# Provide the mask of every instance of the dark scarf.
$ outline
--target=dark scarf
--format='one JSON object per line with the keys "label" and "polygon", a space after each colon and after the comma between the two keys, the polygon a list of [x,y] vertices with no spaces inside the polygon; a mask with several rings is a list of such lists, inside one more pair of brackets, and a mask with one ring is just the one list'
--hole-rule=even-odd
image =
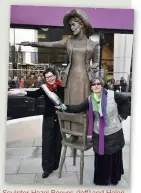
{"label": "dark scarf", "polygon": [[[106,111],[107,107],[107,91],[104,89],[103,88],[102,95],[102,99],[101,103],[102,107],[102,112],[103,116],[101,118],[100,116],[99,132],[99,154],[103,155],[104,153],[104,129],[106,125],[106,121],[107,113]],[[88,99],[89,99],[89,126],[88,135],[92,135],[93,128],[94,124],[94,110],[93,108],[91,94]]]}
{"label": "dark scarf", "polygon": [[53,91],[57,89],[55,88],[62,86],[62,81],[58,79],[57,79],[55,83],[53,85],[46,82],[46,85],[50,91]]}

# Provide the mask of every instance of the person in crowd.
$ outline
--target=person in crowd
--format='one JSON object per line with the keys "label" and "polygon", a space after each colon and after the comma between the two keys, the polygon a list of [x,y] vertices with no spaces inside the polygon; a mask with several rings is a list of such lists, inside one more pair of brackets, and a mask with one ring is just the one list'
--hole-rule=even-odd
{"label": "person in crowd", "polygon": [[116,80],[114,86],[114,91],[121,92],[120,80]]}
{"label": "person in crowd", "polygon": [[17,82],[17,76],[14,76],[13,80],[12,78],[11,80],[11,76],[8,82],[8,85],[10,89],[12,89],[16,88]]}
{"label": "person in crowd", "polygon": [[[103,80],[99,78],[96,78],[91,81],[91,86],[92,92],[90,96],[79,105],[66,105],[66,109],[64,109],[60,106],[56,106],[56,109],[59,109],[61,111],[65,111],[69,113],[76,113],[85,112],[89,109],[89,130],[87,134],[92,135],[92,139],[94,154],[95,161],[94,162],[94,177],[93,182],[97,185],[108,185],[110,184],[117,185],[120,180],[121,180],[121,176],[124,172],[123,165],[122,150],[125,144],[124,136],[122,126],[122,120],[125,120],[130,114],[130,104],[128,98],[119,92],[115,92],[111,90],[107,90],[103,88],[104,84]],[[83,82],[80,84],[84,84]]]}
{"label": "person in crowd", "polygon": [[17,85],[19,81],[18,82],[18,77],[16,76],[15,75],[12,81],[13,85],[14,86],[10,88],[17,88]]}
{"label": "person in crowd", "polygon": [[126,92],[127,84],[125,79],[123,78],[125,77],[121,77],[120,81],[121,91],[122,92]]}
{"label": "person in crowd", "polygon": [[27,80],[27,88],[35,88],[35,82],[36,82],[34,73],[31,73],[31,74]]}
{"label": "person in crowd", "polygon": [[109,80],[105,78],[104,81],[104,88],[108,90],[109,88],[108,81]]}
{"label": "person in crowd", "polygon": [[24,76],[21,76],[19,80],[16,85],[17,88],[26,88],[27,87],[26,82],[24,78]]}
{"label": "person in crowd", "polygon": [[12,89],[16,88],[16,85],[14,80],[11,80],[9,84],[9,88]]}
{"label": "person in crowd", "polygon": [[43,84],[43,81],[41,76],[39,75],[37,78],[36,82],[35,83],[35,87],[38,88]]}
{"label": "person in crowd", "polygon": [[111,79],[107,82],[109,82],[109,90],[114,90],[115,80],[113,79]]}
{"label": "person in crowd", "polygon": [[[17,90],[9,91],[10,94],[22,94],[29,97],[37,98],[43,95],[44,96],[45,104],[43,117],[42,130],[42,167],[43,171],[42,178],[47,178],[53,171],[58,169],[60,159],[62,144],[61,146],[61,142],[62,136],[61,138],[60,128],[58,120],[58,117],[56,113],[56,110],[53,103],[46,94],[43,88],[41,87],[34,91],[23,91]],[[43,73],[45,80],[46,80],[45,85],[50,91],[54,92],[59,96],[61,95],[62,89],[62,82],[57,77],[57,73],[53,69],[49,68]]]}

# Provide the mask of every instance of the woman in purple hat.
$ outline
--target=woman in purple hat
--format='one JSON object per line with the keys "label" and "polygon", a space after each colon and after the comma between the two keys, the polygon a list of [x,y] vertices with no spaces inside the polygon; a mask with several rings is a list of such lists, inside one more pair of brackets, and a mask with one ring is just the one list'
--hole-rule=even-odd
{"label": "woman in purple hat", "polygon": [[104,84],[103,80],[99,78],[96,78],[91,81],[91,86],[92,92],[90,96],[79,105],[66,105],[66,109],[63,109],[59,106],[55,107],[69,113],[77,113],[84,112],[89,110],[89,126],[88,135],[92,135],[93,149],[95,153],[94,170],[94,184],[99,185],[107,185],[112,184],[116,185],[121,180],[121,176],[124,172],[123,168],[122,149],[125,144],[124,136],[122,126],[122,120],[125,120],[130,114],[130,104],[128,98],[124,95],[118,92],[115,92],[111,90],[107,90],[103,88]]}

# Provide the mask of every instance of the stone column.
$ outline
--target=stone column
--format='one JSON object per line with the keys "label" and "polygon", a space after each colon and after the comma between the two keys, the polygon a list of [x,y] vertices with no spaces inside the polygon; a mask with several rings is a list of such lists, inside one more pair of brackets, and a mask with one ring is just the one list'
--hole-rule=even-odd
{"label": "stone column", "polygon": [[116,80],[120,80],[121,77],[124,77],[124,80],[125,78],[128,84],[130,74],[131,60],[132,56],[133,42],[133,34],[114,34],[114,69],[114,79]]}
{"label": "stone column", "polygon": [[[121,77],[124,77],[124,80],[125,78],[128,84],[129,79],[131,63],[132,56],[133,42],[133,34],[114,34],[114,76],[115,80],[120,80]],[[125,142],[126,144],[130,144],[130,117],[128,117],[127,120],[123,121],[123,130],[125,138]],[[116,72],[120,72],[121,73],[116,73]]]}

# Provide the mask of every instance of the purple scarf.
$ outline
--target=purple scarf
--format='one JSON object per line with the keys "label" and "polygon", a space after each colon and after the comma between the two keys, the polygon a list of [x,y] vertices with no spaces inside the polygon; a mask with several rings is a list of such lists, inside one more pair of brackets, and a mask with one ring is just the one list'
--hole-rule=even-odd
{"label": "purple scarf", "polygon": [[[102,155],[104,154],[104,129],[106,125],[106,120],[107,112],[106,114],[107,104],[107,91],[104,89],[103,88],[102,95],[102,111],[103,115],[104,116],[100,117],[99,134],[99,154]],[[89,101],[89,122],[88,135],[92,135],[93,128],[94,124],[94,116],[92,102],[91,96],[90,95],[88,99]]]}

